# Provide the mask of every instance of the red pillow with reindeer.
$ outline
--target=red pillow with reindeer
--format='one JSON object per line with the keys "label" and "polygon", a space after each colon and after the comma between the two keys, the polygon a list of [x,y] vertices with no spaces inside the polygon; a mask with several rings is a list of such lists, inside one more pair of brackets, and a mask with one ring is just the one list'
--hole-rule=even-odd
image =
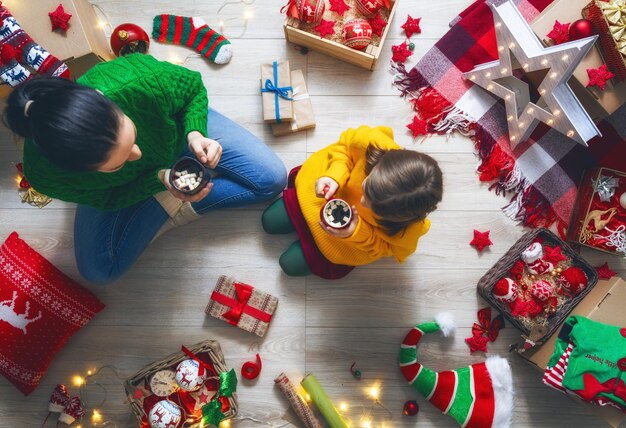
{"label": "red pillow with reindeer", "polygon": [[35,390],[44,375],[54,356],[73,335],[101,310],[105,307],[91,292],[64,274],[22,240],[14,231],[0,248],[0,373],[26,395]]}

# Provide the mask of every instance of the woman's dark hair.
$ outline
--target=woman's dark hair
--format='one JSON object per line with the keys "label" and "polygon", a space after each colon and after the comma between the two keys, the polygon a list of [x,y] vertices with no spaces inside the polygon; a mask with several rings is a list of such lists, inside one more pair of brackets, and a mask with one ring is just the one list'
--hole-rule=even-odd
{"label": "woman's dark hair", "polygon": [[441,170],[435,160],[426,154],[410,150],[384,150],[370,143],[366,152],[366,167],[365,171],[368,177],[364,187],[364,193],[371,205],[371,209],[378,216],[377,223],[392,237],[413,223],[424,220],[429,213],[435,210],[442,198],[443,188],[443,179]]}
{"label": "woman's dark hair", "polygon": [[46,78],[30,79],[13,90],[8,99],[4,114],[4,123],[16,134],[31,139],[41,154],[56,165],[71,170],[84,171],[93,170],[106,161],[112,147],[116,145],[123,114],[117,105],[95,90],[61,78]]}

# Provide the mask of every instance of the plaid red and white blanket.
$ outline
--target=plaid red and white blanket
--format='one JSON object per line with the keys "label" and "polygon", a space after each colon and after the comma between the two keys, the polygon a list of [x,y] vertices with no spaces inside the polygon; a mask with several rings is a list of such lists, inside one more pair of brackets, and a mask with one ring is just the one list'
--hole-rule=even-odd
{"label": "plaid red and white blanket", "polygon": [[[563,235],[569,221],[575,201],[578,184],[585,169],[597,166],[605,166],[621,170],[626,170],[626,105],[598,125],[602,135],[590,141],[588,149],[541,123],[527,141],[519,144],[512,151],[509,144],[505,110],[502,102],[462,77],[462,73],[472,70],[477,65],[497,59],[497,48],[492,13],[489,5],[503,1],[478,0],[460,14],[451,24],[451,28],[419,62],[409,71],[401,64],[393,65],[397,74],[393,83],[411,103],[418,117],[426,122],[428,132],[443,134],[457,131],[469,136],[474,142],[481,162],[478,171],[480,181],[493,182],[490,188],[498,193],[511,193],[513,197],[508,205],[503,208],[505,214],[529,227],[554,226]],[[531,21],[553,0],[520,0],[515,2],[526,20]]]}

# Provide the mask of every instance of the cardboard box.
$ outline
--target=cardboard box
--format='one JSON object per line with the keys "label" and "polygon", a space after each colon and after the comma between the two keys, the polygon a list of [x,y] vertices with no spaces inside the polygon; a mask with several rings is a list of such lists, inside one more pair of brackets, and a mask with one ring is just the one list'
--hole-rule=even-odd
{"label": "cardboard box", "polygon": [[[32,2],[19,0],[4,0],[3,4],[8,8],[22,28],[40,45],[67,64],[71,72],[73,78],[77,78],[99,62],[110,60],[115,57],[110,49],[109,42],[104,33],[98,17],[92,4],[87,0],[63,0],[61,3],[67,13],[72,15],[67,32],[59,31],[61,30],[51,31],[51,23],[48,13],[56,9],[59,4],[59,0],[37,0],[36,5]],[[0,91],[0,96],[5,97],[11,92],[7,85],[3,85]]]}
{"label": "cardboard box", "polygon": [[[284,27],[285,37],[287,41],[300,46],[304,46],[365,69],[373,70],[382,51],[387,35],[395,14],[399,0],[392,1],[392,3],[387,23],[379,42],[378,46],[371,44],[363,51],[352,49],[342,44],[328,39],[320,38],[318,34],[308,32],[301,29],[302,23],[297,19],[291,17],[287,17],[284,23]],[[341,31],[339,22],[336,26],[337,31]]]}
{"label": "cardboard box", "polygon": [[316,124],[312,105],[302,70],[295,70],[291,72],[291,82],[293,89],[293,122],[276,123],[271,125],[273,136],[282,136],[309,129],[315,128]]}
{"label": "cardboard box", "polygon": [[[589,80],[586,69],[599,67],[605,63],[597,46],[594,46],[575,70],[572,77],[568,83],[591,117],[595,120],[602,119],[616,111],[626,100],[626,81],[620,82],[616,79],[611,80],[604,91],[594,89],[590,90],[585,87]],[[556,0],[549,6],[532,22],[531,27],[535,33],[540,39],[545,40],[547,35],[552,29],[556,20],[562,23],[573,22],[582,18],[582,11],[588,4],[590,0]]]}
{"label": "cardboard box", "polygon": [[[600,280],[595,288],[574,308],[570,315],[577,315],[584,316],[592,320],[613,325],[626,326],[626,311],[624,311],[624,302],[626,302],[626,282],[620,278],[614,276],[611,280]],[[519,355],[540,371],[544,371],[553,352],[560,327],[553,336],[543,345],[527,351]],[[616,428],[626,419],[626,415],[615,408],[609,407],[600,407],[586,403],[573,396],[568,396],[586,407],[605,421],[609,426]],[[537,378],[541,382],[539,374]]]}

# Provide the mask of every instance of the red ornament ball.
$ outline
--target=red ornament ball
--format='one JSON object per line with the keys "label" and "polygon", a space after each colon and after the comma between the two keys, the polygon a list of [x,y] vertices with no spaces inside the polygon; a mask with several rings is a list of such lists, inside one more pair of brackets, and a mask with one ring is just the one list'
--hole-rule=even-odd
{"label": "red ornament ball", "polygon": [[518,295],[518,288],[516,282],[509,278],[501,278],[496,284],[493,289],[493,294],[496,299],[497,300],[504,303],[513,303],[517,299]]}
{"label": "red ornament ball", "polygon": [[545,302],[551,297],[552,293],[552,285],[548,282],[544,280],[539,280],[532,285],[531,292],[532,295],[539,300]]}
{"label": "red ornament ball", "polygon": [[581,19],[576,21],[571,24],[569,30],[569,34],[570,40],[578,40],[584,38],[589,37],[595,34],[595,31],[592,22],[586,19]]}
{"label": "red ornament ball", "polygon": [[111,35],[110,41],[112,50],[116,56],[123,56],[127,54],[138,52],[143,53],[147,53],[150,43],[149,35],[139,26],[131,23],[124,23],[114,29]]}
{"label": "red ornament ball", "polygon": [[376,15],[380,11],[384,5],[384,0],[356,0],[356,4],[357,10],[367,17],[372,17]]}
{"label": "red ornament ball", "polygon": [[587,277],[583,270],[577,267],[570,267],[562,272],[561,277],[561,285],[570,295],[574,296],[578,294],[585,289],[588,283]]}
{"label": "red ornament ball", "polygon": [[300,21],[308,23],[312,23],[319,22],[322,18],[325,8],[325,0],[296,0],[296,4],[298,15]]}
{"label": "red ornament ball", "polygon": [[365,49],[370,44],[372,36],[372,28],[368,21],[364,19],[357,19],[349,21],[345,24],[342,33],[345,45],[351,48],[359,50]]}
{"label": "red ornament ball", "polygon": [[411,401],[407,401],[404,405],[403,410],[404,415],[409,416],[415,416],[418,414],[419,410],[419,406],[417,402],[413,400],[409,400]]}

